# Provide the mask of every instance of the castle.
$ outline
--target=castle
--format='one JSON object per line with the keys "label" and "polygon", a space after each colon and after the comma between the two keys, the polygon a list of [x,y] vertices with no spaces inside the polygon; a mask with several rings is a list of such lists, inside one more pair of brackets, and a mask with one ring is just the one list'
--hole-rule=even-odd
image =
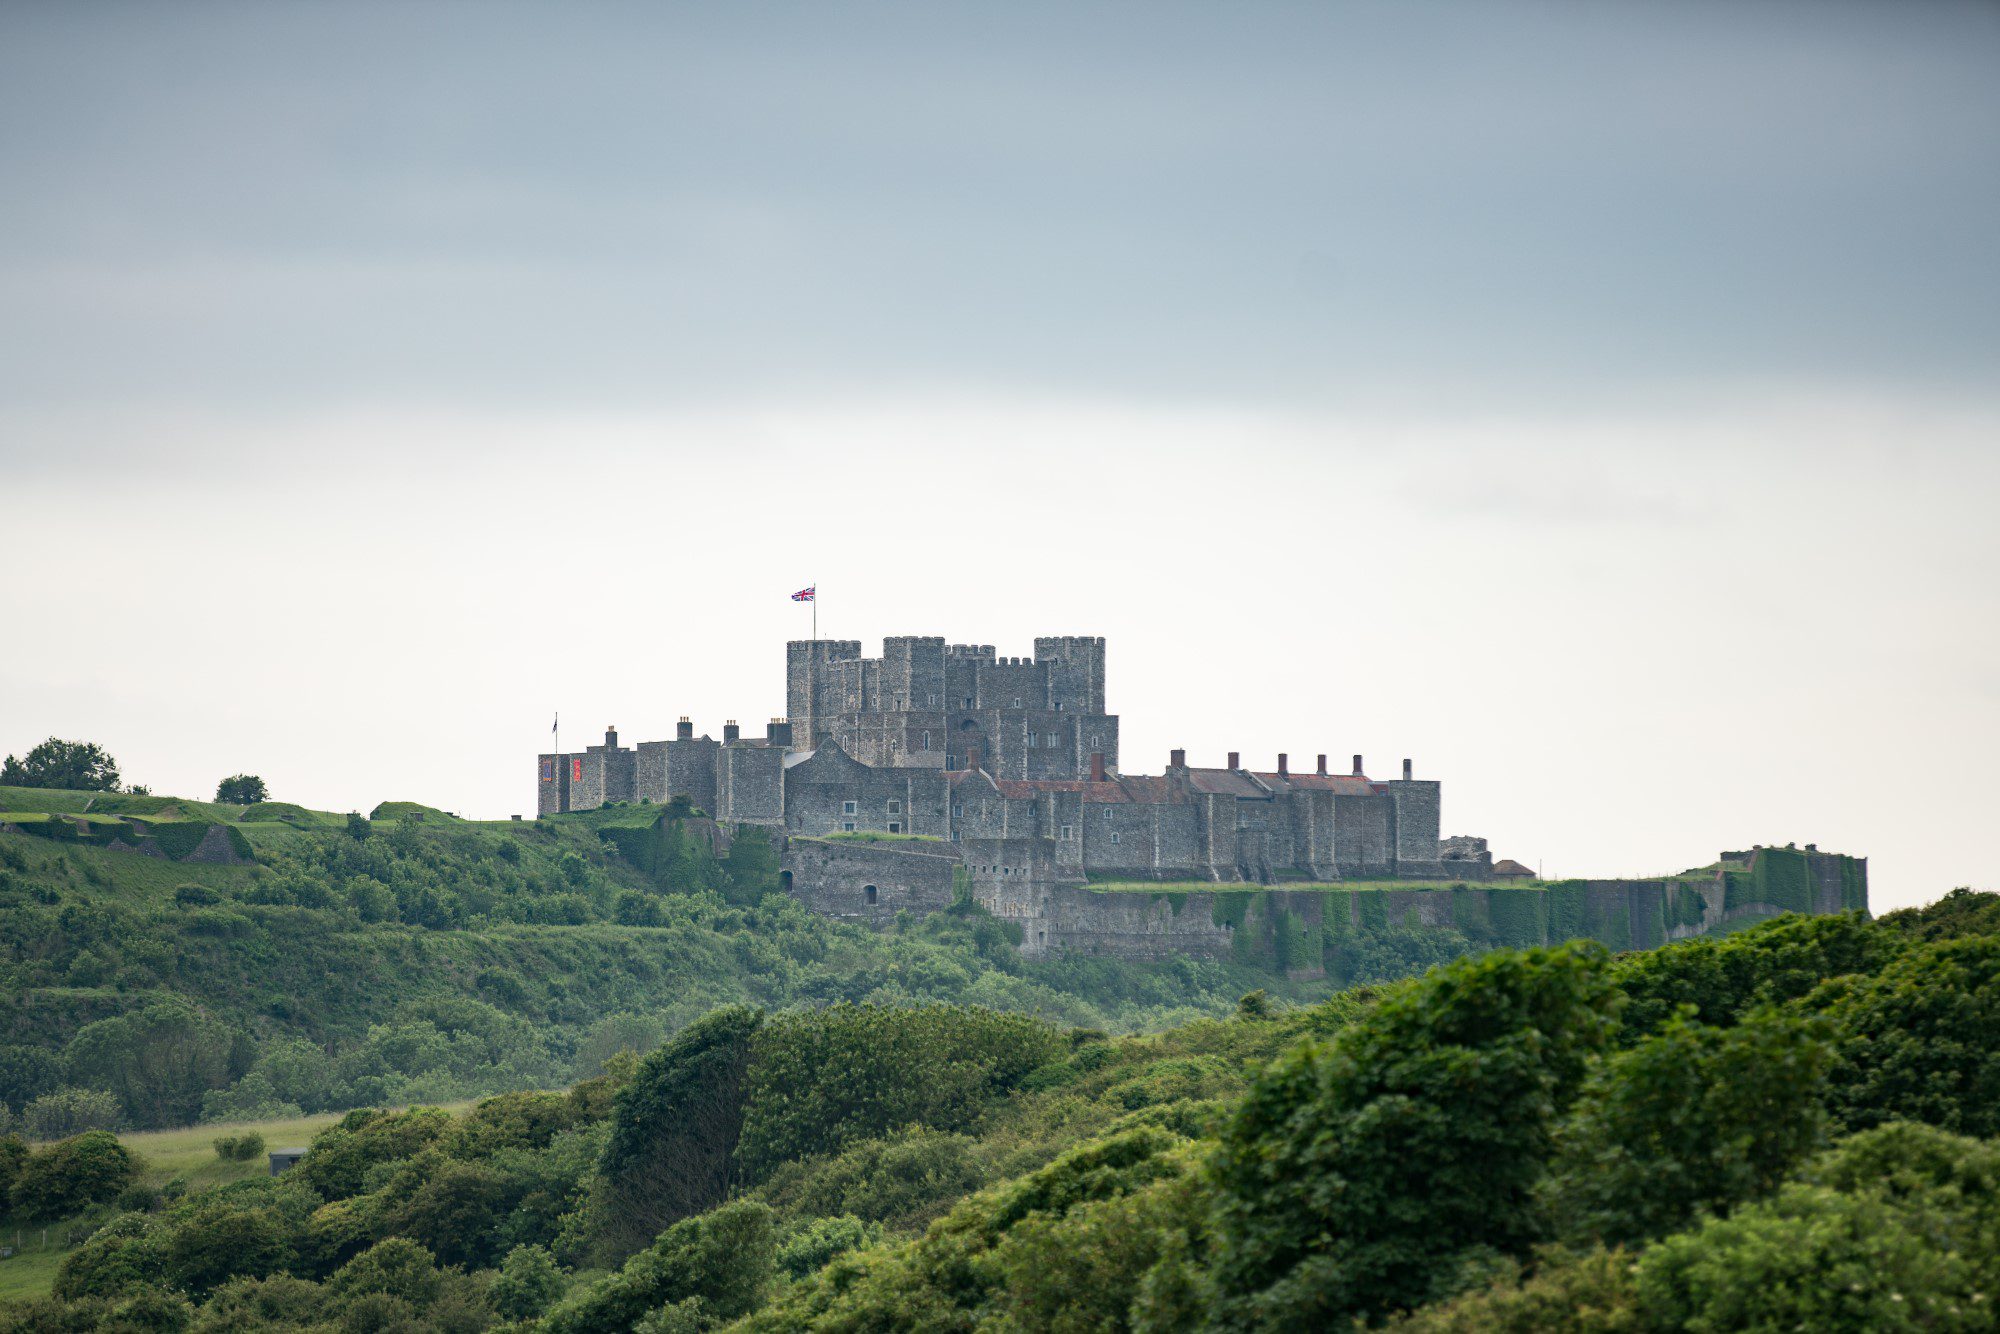
{"label": "castle", "polygon": [[1440,784],[1415,778],[1407,758],[1397,779],[1372,780],[1356,754],[1348,772],[1330,772],[1325,753],[1297,772],[1283,753],[1269,769],[1247,768],[1233,751],[1222,768],[1194,767],[1175,749],[1161,775],[1127,775],[1120,770],[1118,717],[1106,711],[1106,641],[1092,637],[1039,637],[1032,658],[998,657],[991,645],[949,645],[935,636],[886,638],[881,658],[864,658],[858,640],[793,641],[787,648],[787,718],[772,720],[762,738],[746,738],[732,720],[717,742],[681,719],[674,739],[620,747],[615,729],[583,752],[539,756],[538,813],[549,814],[616,802],[688,800],[725,826],[761,825],[794,837],[868,833],[936,840],[973,875],[1048,885],[1110,879],[1271,883],[1283,880],[1489,878],[1493,868],[1482,839],[1439,839]]}
{"label": "castle", "polygon": [[[792,641],[787,650],[787,715],[753,738],[730,721],[718,742],[681,718],[674,738],[621,748],[614,728],[599,747],[538,756],[538,814],[547,815],[619,803],[684,801],[712,815],[716,840],[753,825],[777,836],[783,889],[819,913],[868,923],[947,909],[966,899],[1019,927],[1024,955],[1070,950],[1135,957],[1272,958],[1292,972],[1317,972],[1325,945],[1372,926],[1450,927],[1499,944],[1542,944],[1586,934],[1619,948],[1646,947],[1782,912],[1867,911],[1866,862],[1812,848],[1724,853],[1714,868],[1651,880],[1581,880],[1517,889],[1533,873],[1513,861],[1494,862],[1481,837],[1440,838],[1440,783],[1416,778],[1407,758],[1397,779],[1373,780],[1356,754],[1347,773],[1331,773],[1325,753],[1297,772],[1282,753],[1270,769],[1249,769],[1233,751],[1222,768],[1192,767],[1179,749],[1156,776],[1122,772],[1117,715],[1107,713],[1103,638],[1037,638],[1032,658],[999,658],[991,646],[947,645],[938,637],[887,638],[881,658],[863,658],[859,641]],[[1243,884],[1278,886],[1252,895]]]}

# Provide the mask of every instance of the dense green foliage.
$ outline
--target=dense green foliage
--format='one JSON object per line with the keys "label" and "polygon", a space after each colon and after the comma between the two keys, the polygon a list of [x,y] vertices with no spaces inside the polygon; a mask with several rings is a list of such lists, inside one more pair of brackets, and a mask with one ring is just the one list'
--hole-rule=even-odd
{"label": "dense green foliage", "polygon": [[[9,819],[40,837],[0,832],[0,1105],[17,1118],[43,1098],[36,1123],[58,1135],[93,1125],[160,1126],[462,1098],[593,1078],[619,1050],[643,1054],[716,1005],[971,1004],[1112,1030],[1157,1027],[1227,1010],[1241,992],[1261,984],[1295,999],[1326,990],[1321,981],[1273,979],[1265,969],[1183,961],[1155,964],[1089,959],[1024,962],[1006,926],[971,907],[879,932],[818,917],[778,891],[777,850],[762,830],[742,830],[718,859],[719,832],[688,807],[616,807],[534,822],[478,824],[405,802],[378,805],[376,821],[265,803],[241,812],[190,800],[19,788],[0,790],[0,811],[34,806]],[[247,866],[182,860],[217,829],[255,857]],[[84,1121],[69,1087],[111,1095],[112,1111],[93,1106]],[[157,844],[164,858],[124,850]]]}
{"label": "dense green foliage", "polygon": [[229,805],[250,806],[268,801],[268,789],[261,777],[247,774],[237,774],[219,781],[215,798],[216,802]]}
{"label": "dense green foliage", "polygon": [[[1991,1102],[1983,1076],[2000,1050],[1991,899],[1960,896],[1882,922],[1781,919],[1731,936],[1615,959],[1594,943],[1489,953],[1306,1007],[1246,994],[1231,1017],[1128,1038],[971,1008],[847,1003],[812,1009],[719,1008],[643,1060],[613,1055],[603,1075],[566,1093],[512,1093],[467,1111],[354,1112],[318,1136],[298,1170],[205,1191],[80,1205],[100,1226],[63,1264],[54,1299],[19,1311],[21,1330],[161,1323],[194,1329],[487,1328],[512,1319],[545,1330],[871,1329],[1128,1330],[1344,1328],[1357,1321],[1431,1330],[1988,1329],[2000,1273],[2000,1145],[1981,1133]],[[0,1152],[0,1169],[105,1201],[119,1189],[116,1173],[63,1169],[51,1150]]]}
{"label": "dense green foliage", "polygon": [[104,749],[92,743],[63,740],[51,736],[20,758],[10,754],[0,764],[0,785],[34,788],[114,792],[119,788],[120,776],[116,762]]}

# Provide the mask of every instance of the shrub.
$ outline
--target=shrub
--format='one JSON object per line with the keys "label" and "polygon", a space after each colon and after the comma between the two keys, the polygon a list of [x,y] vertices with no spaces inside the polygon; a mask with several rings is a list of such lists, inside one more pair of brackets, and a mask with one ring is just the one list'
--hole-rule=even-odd
{"label": "shrub", "polygon": [[1881,1331],[1989,1327],[1990,1288],[1981,1281],[1977,1259],[1943,1241],[1954,1232],[1948,1209],[1932,1198],[1900,1203],[1876,1194],[1844,1194],[1825,1187],[1799,1184],[1786,1187],[1776,1198],[1660,1242],[1641,1258],[1638,1275],[1639,1301],[1656,1327],[1674,1329],[1788,1329]]}
{"label": "shrub", "polygon": [[1394,993],[1330,1043],[1307,1042],[1266,1067],[1226,1128],[1215,1166],[1218,1291],[1234,1318],[1272,1324],[1335,1324],[1419,1305],[1457,1284],[1459,1267],[1483,1254],[1524,1255],[1540,1233],[1534,1194],[1560,1113],[1580,1086],[1588,1055],[1605,1041],[1613,1002],[1602,946],[1577,944],[1459,960]]}
{"label": "shrub", "polygon": [[736,1005],[712,1011],[642,1062],[630,1083],[618,1094],[594,1203],[601,1238],[614,1254],[626,1254],[671,1223],[711,1207],[727,1196],[731,1162],[742,1128],[745,1072],[750,1062],[753,1037],[763,1022],[762,1011]]}
{"label": "shrub", "polygon": [[1901,956],[1876,975],[1832,984],[1813,1001],[1838,1024],[1837,1058],[1832,1072],[1834,1112],[1848,1126],[1859,1130],[1897,1119],[1921,1120],[1957,1132],[1983,1137],[2000,1136],[2000,938],[1969,937],[1922,945]]}
{"label": "shrub", "polygon": [[138,1161],[112,1134],[103,1130],[91,1130],[33,1152],[23,1161],[13,1183],[10,1196],[13,1208],[31,1220],[50,1220],[74,1213],[88,1205],[112,1200],[138,1172]]}
{"label": "shrub", "polygon": [[1687,1225],[1703,1208],[1718,1211],[1771,1191],[1825,1138],[1825,1073],[1832,1055],[1824,1023],[1765,1009],[1729,1029],[1696,1025],[1690,1007],[1638,1047],[1616,1054],[1593,1076],[1563,1137],[1563,1168],[1552,1191],[1572,1230],[1613,1244],[1641,1242]]}
{"label": "shrub", "polygon": [[116,1094],[141,1127],[191,1124],[197,1120],[205,1093],[231,1083],[234,1036],[229,1026],[175,994],[135,1012],[95,1022],[80,1028],[65,1052],[71,1076]]}
{"label": "shrub", "polygon": [[497,1311],[508,1319],[525,1321],[540,1316],[562,1293],[565,1285],[562,1274],[550,1252],[542,1246],[524,1245],[515,1248],[506,1256],[489,1288],[489,1297]]}
{"label": "shrub", "polygon": [[47,1141],[67,1138],[89,1130],[114,1130],[123,1118],[118,1098],[102,1090],[68,1087],[38,1097],[25,1108],[22,1119],[24,1128],[31,1138]]}
{"label": "shrub", "polygon": [[801,1279],[819,1270],[837,1256],[875,1244],[882,1236],[882,1227],[849,1215],[816,1218],[794,1229],[781,1240],[775,1254],[775,1268],[792,1279]]}
{"label": "shrub", "polygon": [[585,1334],[628,1329],[651,1310],[692,1300],[700,1302],[700,1314],[712,1323],[721,1323],[749,1313],[759,1305],[772,1274],[773,1240],[770,1209],[759,1203],[739,1201],[672,1225],[646,1250],[632,1257],[619,1273],[549,1312],[542,1327],[546,1334]]}
{"label": "shrub", "polygon": [[783,1161],[836,1150],[854,1140],[906,1125],[962,1130],[974,1121],[990,1097],[1011,1087],[1030,1071],[1060,1054],[1060,1041],[1051,1026],[1028,1017],[967,1007],[929,1006],[907,1008],[840,1004],[820,1010],[775,1015],[756,1036],[738,1157],[749,1180],[756,1180]]}

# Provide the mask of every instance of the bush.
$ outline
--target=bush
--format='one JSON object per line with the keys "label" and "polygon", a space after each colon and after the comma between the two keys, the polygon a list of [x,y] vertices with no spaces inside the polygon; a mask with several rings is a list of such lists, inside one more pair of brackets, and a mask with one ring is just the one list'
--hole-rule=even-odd
{"label": "bush", "polygon": [[103,1090],[69,1087],[36,1098],[23,1110],[23,1127],[31,1138],[46,1141],[68,1138],[88,1130],[114,1130],[123,1118],[118,1098]]}
{"label": "bush", "polygon": [[747,1179],[755,1181],[783,1161],[836,1150],[857,1139],[912,1125],[951,1130],[969,1127],[992,1096],[1011,1087],[1030,1071],[1061,1054],[1059,1037],[1049,1025],[1028,1017],[968,1007],[930,1006],[908,1008],[840,1004],[820,1010],[775,1015],[756,1036],[739,1155]]}
{"label": "bush", "polygon": [[1655,1327],[1671,1329],[1897,1330],[1990,1328],[1991,1286],[1982,1280],[1979,1259],[1948,1243],[1956,1229],[1947,1206],[1931,1197],[1901,1203],[1876,1194],[1846,1195],[1823,1186],[1790,1185],[1774,1199],[1662,1241],[1641,1257],[1638,1276],[1639,1300]]}
{"label": "bush", "polygon": [[13,1208],[31,1220],[42,1221],[64,1217],[92,1204],[107,1202],[115,1198],[139,1171],[137,1159],[106,1130],[92,1130],[35,1151],[22,1162],[9,1194]]}
{"label": "bush", "polygon": [[1733,1028],[1719,1029],[1693,1023],[1691,1006],[1641,1045],[1615,1055],[1593,1076],[1563,1137],[1563,1166],[1552,1193],[1571,1231],[1613,1244],[1639,1243],[1685,1226],[1703,1209],[1718,1211],[1769,1192],[1823,1142],[1825,1074],[1833,1052],[1824,1038],[1830,1025],[1770,1010],[1755,1012]]}
{"label": "bush", "polygon": [[1524,1256],[1541,1231],[1534,1193],[1550,1150],[1556,1119],[1581,1084],[1587,1058],[1607,1038],[1614,1001],[1602,947],[1578,942],[1553,949],[1500,952],[1451,964],[1394,993],[1328,1045],[1309,1041],[1262,1072],[1225,1130],[1215,1166],[1218,1286],[1230,1318],[1279,1325],[1333,1325],[1420,1305],[1458,1285],[1461,1268],[1485,1255]]}
{"label": "bush", "polygon": [[882,1237],[882,1227],[850,1215],[816,1218],[792,1230],[778,1245],[775,1255],[775,1265],[778,1271],[793,1279],[801,1279],[819,1270],[837,1256],[875,1244]]}
{"label": "bush", "polygon": [[507,1255],[489,1288],[489,1297],[497,1311],[504,1317],[514,1320],[529,1320],[539,1316],[561,1296],[565,1285],[562,1274],[548,1250],[542,1246],[526,1245],[517,1247]]}
{"label": "bush", "polygon": [[263,1135],[256,1132],[248,1132],[238,1136],[223,1136],[215,1138],[212,1143],[218,1158],[230,1161],[250,1161],[264,1153],[266,1145]]}
{"label": "bush", "polygon": [[1920,1120],[1950,1130],[1983,1138],[2000,1135],[2000,938],[1972,937],[1944,940],[1912,949],[1875,975],[1832,983],[1814,1000],[1838,1025],[1837,1059],[1832,1071],[1834,1112],[1849,1128],[1864,1129],[1898,1119]]}
{"label": "bush", "polygon": [[668,1225],[722,1202],[729,1188],[731,1163],[742,1128],[745,1073],[750,1063],[753,1037],[763,1022],[762,1011],[734,1005],[713,1011],[687,1028],[665,1047],[646,1058],[616,1100],[611,1133],[600,1168],[600,1187],[594,1202],[600,1238],[614,1255],[623,1256]]}
{"label": "bush", "polygon": [[699,1314],[711,1323],[722,1323],[748,1313],[759,1305],[772,1274],[773,1244],[770,1209],[758,1203],[739,1200],[698,1217],[682,1220],[663,1232],[651,1247],[632,1257],[617,1274],[551,1311],[542,1325],[546,1334],[585,1334],[628,1329],[649,1312],[682,1302],[699,1301]]}
{"label": "bush", "polygon": [[67,1048],[66,1061],[73,1078],[116,1093],[140,1127],[190,1125],[198,1119],[204,1094],[231,1083],[234,1034],[226,1023],[200,1010],[178,995],[171,995],[136,1012],[94,1022],[80,1029]]}

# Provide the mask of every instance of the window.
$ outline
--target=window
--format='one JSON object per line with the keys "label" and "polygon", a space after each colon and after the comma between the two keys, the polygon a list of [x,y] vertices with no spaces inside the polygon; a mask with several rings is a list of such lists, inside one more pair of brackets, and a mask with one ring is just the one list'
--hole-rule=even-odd
{"label": "window", "polygon": [[902,802],[898,799],[891,799],[887,801],[887,812],[890,814],[900,814],[902,809]]}
{"label": "window", "polygon": [[1038,743],[1037,733],[1029,732],[1026,738],[1026,744],[1028,748],[1036,748]]}
{"label": "window", "polygon": [[1023,702],[1021,697],[1015,697],[1013,701],[1013,708],[1017,710],[1021,709],[1023,706]]}
{"label": "window", "polygon": [[1057,747],[1058,741],[1057,734],[1053,732],[1045,734],[1045,747],[1052,749]]}
{"label": "window", "polygon": [[853,800],[847,800],[842,803],[842,815],[853,815],[857,813],[857,803]]}
{"label": "window", "polygon": [[1108,822],[1113,819],[1114,812],[1108,805],[1103,812],[1104,819]]}
{"label": "window", "polygon": [[843,832],[854,832],[856,827],[855,822],[850,820],[841,822],[841,828]]}
{"label": "window", "polygon": [[1112,832],[1109,840],[1111,844],[1115,845],[1120,842],[1120,835],[1116,832]]}
{"label": "window", "polygon": [[1054,709],[1058,712],[1062,711],[1064,706],[1062,702],[1059,700],[1054,703]]}
{"label": "window", "polygon": [[928,693],[926,697],[927,706],[935,706],[937,702],[937,695],[934,693]]}
{"label": "window", "polygon": [[873,905],[878,902],[878,886],[872,885],[864,885],[864,891],[866,904]]}
{"label": "window", "polygon": [[902,832],[902,826],[900,822],[892,821],[888,825],[888,832],[892,834],[898,834]]}
{"label": "window", "polygon": [[970,710],[973,706],[973,701],[972,697],[963,697],[962,702],[962,708]]}
{"label": "window", "polygon": [[964,809],[963,804],[957,804],[955,803],[952,808],[952,813],[954,818],[962,818],[964,814]]}
{"label": "window", "polygon": [[1073,829],[1071,825],[1065,824],[1060,827],[1060,839],[1067,841],[1073,839]]}

